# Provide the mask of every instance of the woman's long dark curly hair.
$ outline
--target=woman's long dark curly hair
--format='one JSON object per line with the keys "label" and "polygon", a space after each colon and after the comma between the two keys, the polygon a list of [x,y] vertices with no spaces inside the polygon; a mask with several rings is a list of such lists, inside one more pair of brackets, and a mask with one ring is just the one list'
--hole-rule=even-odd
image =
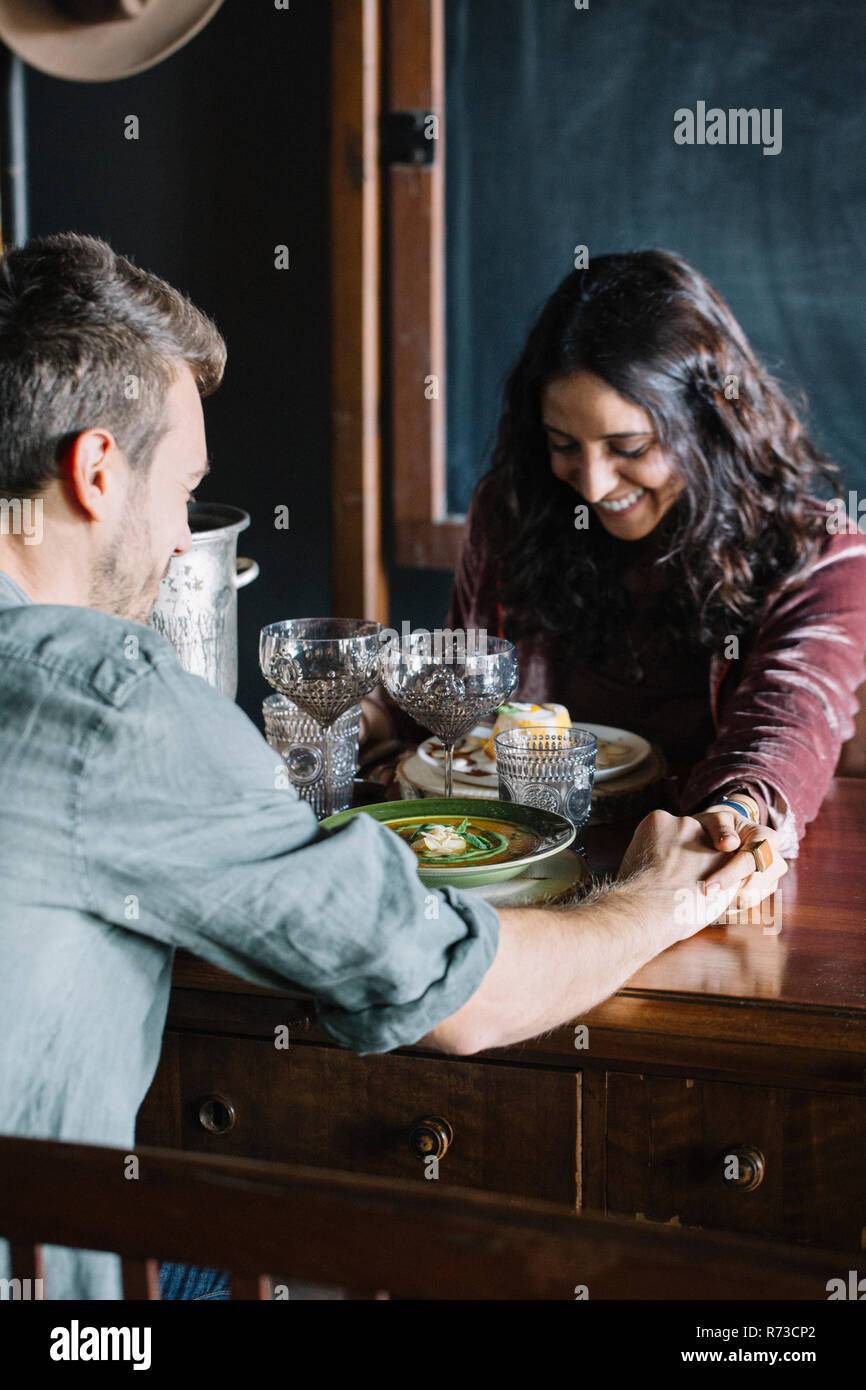
{"label": "woman's long dark curly hair", "polygon": [[826,538],[826,511],[814,501],[821,480],[837,488],[838,470],[810,443],[789,400],[760,362],[724,301],[695,269],[673,253],[652,250],[601,256],[566,277],[544,307],[507,382],[490,472],[481,487],[479,497],[501,567],[503,603],[509,636],[541,631],[550,637],[574,639],[584,661],[612,652],[632,603],[616,577],[624,543],[611,537],[594,515],[587,530],[574,529],[575,490],[553,475],[541,415],[542,391],[549,381],[585,369],[649,413],[665,455],[685,484],[668,516],[666,552],[660,561],[670,576],[665,610],[673,644],[713,648],[726,636],[748,634],[765,595],[785,577],[807,569]]}

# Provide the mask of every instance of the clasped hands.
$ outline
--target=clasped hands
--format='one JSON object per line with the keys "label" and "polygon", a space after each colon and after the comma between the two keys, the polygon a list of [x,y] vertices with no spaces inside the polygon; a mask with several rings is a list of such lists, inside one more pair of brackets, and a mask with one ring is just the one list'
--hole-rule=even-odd
{"label": "clasped hands", "polygon": [[[711,806],[692,818],[701,824],[710,845],[715,849],[729,854],[729,859],[705,880],[708,892],[712,891],[714,883],[719,882],[723,889],[742,879],[741,888],[732,906],[739,910],[746,910],[758,905],[775,891],[780,879],[788,870],[787,863],[780,853],[778,832],[769,827],[755,823],[729,806]],[[766,840],[772,853],[771,863],[764,871],[758,870],[750,846]]]}
{"label": "clasped hands", "polygon": [[[754,907],[773,892],[788,866],[778,850],[778,834],[769,827],[758,825],[728,807],[710,808],[696,816],[675,816],[663,811],[654,811],[640,823],[621,863],[618,881],[637,876],[642,887],[669,899],[682,928],[681,938],[722,917]],[[765,839],[772,850],[772,860],[766,869],[759,872],[749,846]]]}

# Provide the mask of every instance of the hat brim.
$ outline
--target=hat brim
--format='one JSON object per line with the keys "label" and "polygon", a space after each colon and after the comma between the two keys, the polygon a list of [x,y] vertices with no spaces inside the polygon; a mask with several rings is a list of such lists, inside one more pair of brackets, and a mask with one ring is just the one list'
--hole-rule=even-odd
{"label": "hat brim", "polygon": [[136,18],[88,24],[68,19],[48,0],[0,0],[0,39],[25,62],[48,75],[72,81],[93,82],[117,80],[142,72],[178,50],[204,27],[220,7],[224,0],[152,0]]}

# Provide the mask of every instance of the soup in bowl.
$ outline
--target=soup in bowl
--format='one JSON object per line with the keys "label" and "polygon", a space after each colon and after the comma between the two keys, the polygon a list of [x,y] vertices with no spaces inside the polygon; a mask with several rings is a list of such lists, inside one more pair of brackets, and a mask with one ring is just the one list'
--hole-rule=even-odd
{"label": "soup in bowl", "polygon": [[321,822],[326,829],[336,830],[358,814],[370,815],[400,837],[417,857],[421,881],[434,886],[448,883],[461,887],[479,886],[519,875],[531,864],[567,848],[575,838],[575,827],[563,816],[521,803],[475,798],[427,798],[418,800],[386,802],[342,812]]}
{"label": "soup in bowl", "polygon": [[423,864],[437,865],[494,864],[527,856],[540,844],[540,836],[525,827],[496,818],[440,815],[434,820],[424,817],[400,817],[383,822],[408,843]]}

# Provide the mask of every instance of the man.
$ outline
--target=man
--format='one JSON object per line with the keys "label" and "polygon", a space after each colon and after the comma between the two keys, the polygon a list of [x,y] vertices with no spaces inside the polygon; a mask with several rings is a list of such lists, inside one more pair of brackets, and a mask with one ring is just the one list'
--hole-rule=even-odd
{"label": "man", "polygon": [[[317,996],[322,1024],[338,1043],[368,1054],[419,1041],[446,1052],[467,1053],[533,1036],[583,1013],[614,991],[651,956],[705,924],[708,913],[696,891],[694,913],[671,910],[675,890],[693,890],[719,858],[701,844],[698,823],[657,814],[643,824],[628,853],[624,878],[601,899],[568,911],[496,911],[482,899],[443,888],[432,917],[412,852],[398,837],[363,815],[332,836],[321,830],[311,809],[275,777],[274,754],[243,712],[201,680],[183,673],[173,647],[147,625],[167,564],[191,545],[186,506],[208,466],[201,402],[221,381],[226,349],[213,324],[176,291],[90,237],[66,234],[31,242],[0,260],[0,497],[6,502],[0,544],[0,1095],[3,1132],[132,1147],[136,1113],[158,1063],[175,946],[182,946],[248,980],[275,987],[292,980]],[[120,1297],[116,1257],[57,1249],[45,1252],[48,1297]],[[721,872],[717,916],[746,870],[733,860]]]}

